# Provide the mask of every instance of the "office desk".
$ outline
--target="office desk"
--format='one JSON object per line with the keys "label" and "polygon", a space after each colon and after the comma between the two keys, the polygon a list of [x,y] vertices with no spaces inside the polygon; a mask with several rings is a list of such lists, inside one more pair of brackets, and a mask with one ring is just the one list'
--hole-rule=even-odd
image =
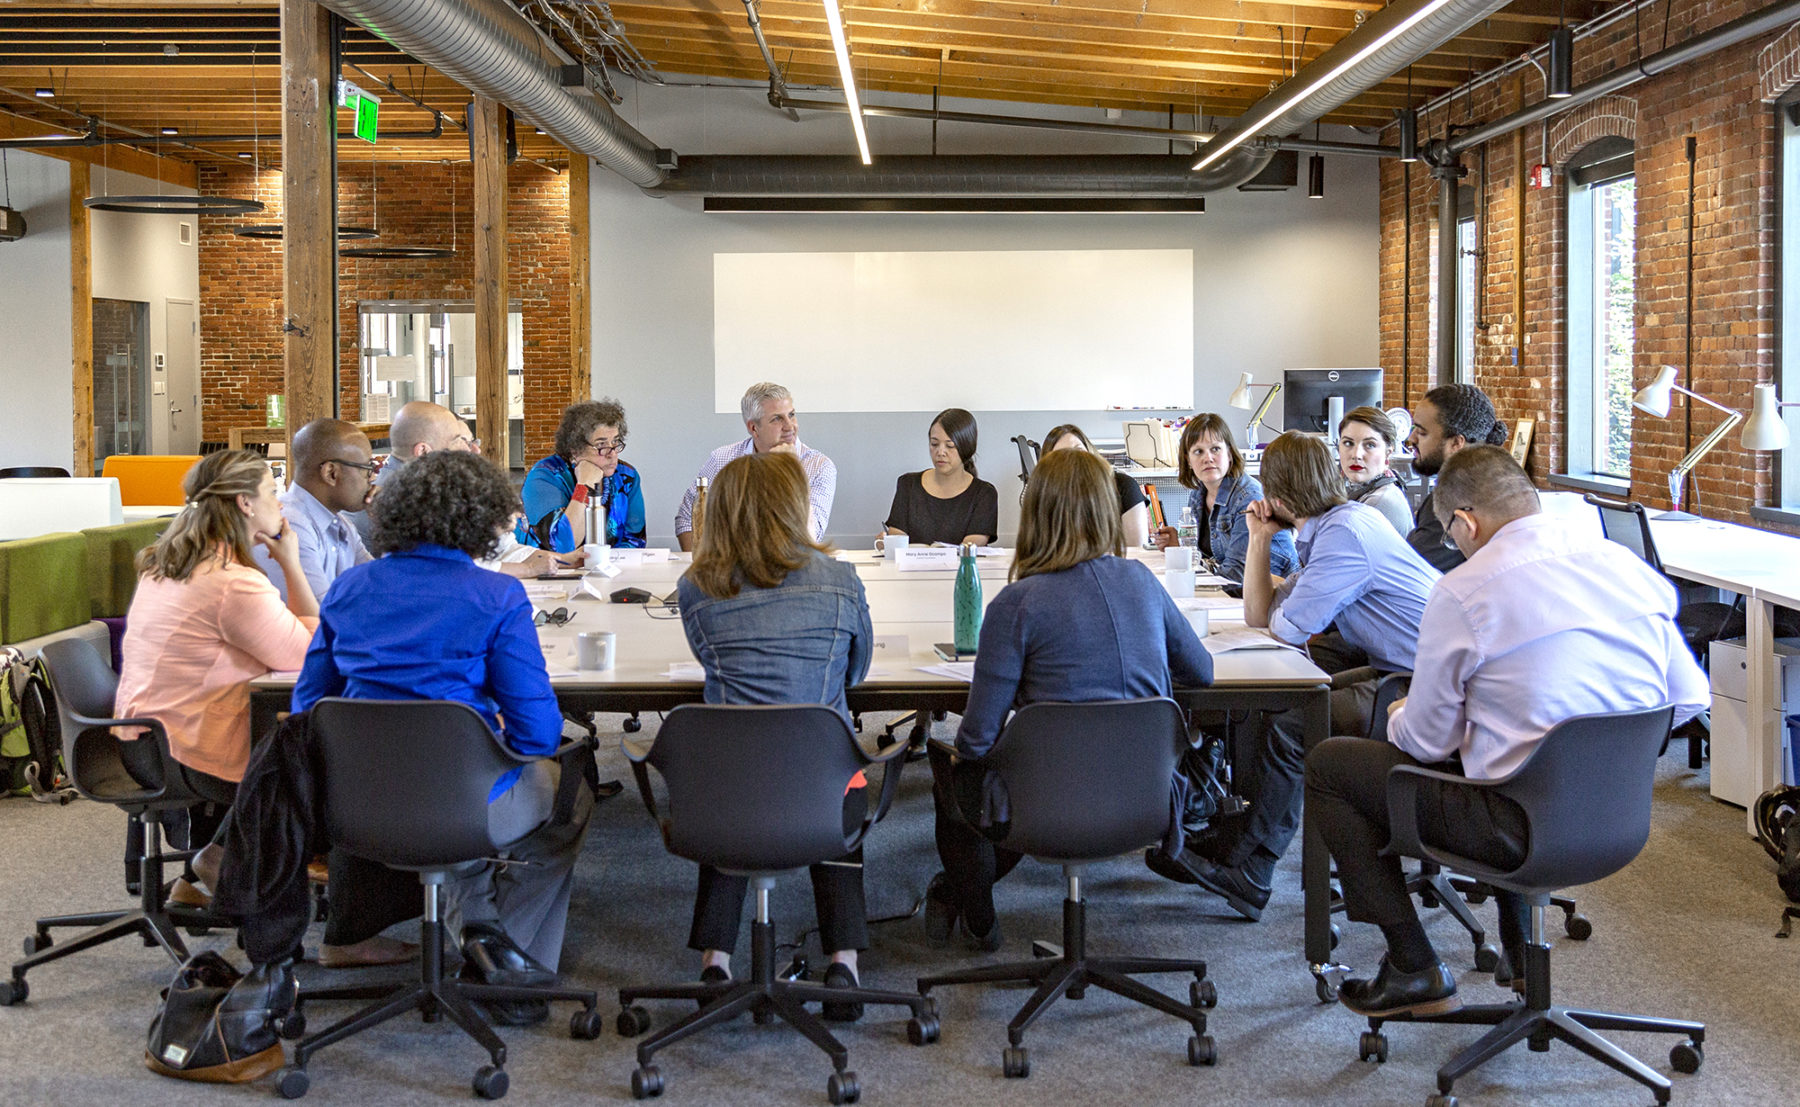
{"label": "office desk", "polygon": [[[1773,641],[1773,608],[1777,606],[1800,608],[1800,539],[1734,524],[1701,519],[1673,520],[1653,518],[1649,526],[1665,569],[1669,574],[1746,597],[1746,696],[1751,755],[1750,776],[1752,793],[1757,795],[1786,781],[1785,730],[1780,716],[1779,683]],[[1753,812],[1746,811],[1746,831],[1755,835]]]}
{"label": "office desk", "polygon": [[[558,702],[569,711],[626,713],[664,710],[703,699],[701,681],[669,677],[671,664],[694,662],[679,619],[660,604],[613,604],[584,594],[579,580],[557,581],[557,598],[537,606],[567,606],[573,618],[562,627],[540,627],[540,638]],[[863,578],[877,640],[905,635],[905,651],[878,649],[868,678],[847,693],[852,712],[925,709],[960,712],[966,704],[968,684],[919,670],[940,663],[931,646],[952,638],[951,601],[954,571],[900,572],[866,554],[848,557]],[[1329,736],[1329,688],[1326,675],[1301,653],[1284,649],[1235,650],[1214,657],[1215,683],[1207,688],[1176,689],[1172,695],[1187,710],[1229,711],[1301,709],[1307,748]],[[1305,957],[1322,990],[1334,994],[1340,968],[1330,962],[1329,859],[1315,827],[1303,829],[1303,884],[1305,891]],[[272,674],[251,682],[252,734],[265,734],[290,699],[293,679]],[[664,597],[688,565],[685,555],[623,571],[600,587],[607,591],[632,585]],[[613,630],[618,636],[613,670],[575,671],[574,635],[591,630]],[[999,592],[1006,570],[1005,559],[981,559],[985,601]],[[1133,558],[1160,572],[1161,552],[1133,552]]]}

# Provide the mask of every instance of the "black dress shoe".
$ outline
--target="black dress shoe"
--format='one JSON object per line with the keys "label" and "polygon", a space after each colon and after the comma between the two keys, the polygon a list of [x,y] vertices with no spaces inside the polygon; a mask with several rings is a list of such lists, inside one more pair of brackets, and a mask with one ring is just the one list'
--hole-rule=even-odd
{"label": "black dress shoe", "polygon": [[1385,956],[1374,979],[1348,979],[1342,984],[1339,994],[1340,1004],[1359,1015],[1383,1017],[1401,1014],[1436,1014],[1457,1010],[1461,1004],[1456,995],[1456,984],[1447,967],[1440,960],[1418,972],[1406,973],[1396,969]]}
{"label": "black dress shoe", "polygon": [[596,799],[603,800],[617,796],[624,790],[624,783],[617,778],[597,783],[594,789]]}
{"label": "black dress shoe", "polygon": [[960,910],[951,895],[947,874],[940,871],[931,880],[926,891],[924,906],[924,923],[927,937],[935,942],[945,942],[950,938]]}
{"label": "black dress shoe", "polygon": [[[864,1003],[858,1002],[824,1001],[821,1007],[821,1014],[826,1021],[839,1022],[856,1022],[864,1015]],[[855,988],[860,985],[856,975],[847,965],[833,961],[827,968],[824,979],[825,986],[829,988]]]}
{"label": "black dress shoe", "polygon": [[557,974],[525,953],[499,927],[488,924],[475,924],[464,928],[462,946],[465,975],[486,984],[513,987],[545,986],[556,983]]}
{"label": "black dress shoe", "polygon": [[479,1001],[477,1005],[489,1023],[495,1026],[530,1026],[545,1022],[549,1015],[549,1004],[547,1000],[518,1000],[514,1001]]}
{"label": "black dress shoe", "polygon": [[1151,847],[1145,851],[1144,860],[1147,868],[1154,873],[1168,880],[1181,884],[1194,885],[1198,882],[1192,869],[1185,860],[1186,851],[1180,856],[1172,858],[1159,847]]}
{"label": "black dress shoe", "polygon": [[1239,868],[1214,864],[1201,858],[1188,856],[1184,858],[1191,867],[1194,882],[1204,889],[1225,899],[1233,909],[1250,921],[1258,921],[1271,895],[1270,888],[1259,885]]}

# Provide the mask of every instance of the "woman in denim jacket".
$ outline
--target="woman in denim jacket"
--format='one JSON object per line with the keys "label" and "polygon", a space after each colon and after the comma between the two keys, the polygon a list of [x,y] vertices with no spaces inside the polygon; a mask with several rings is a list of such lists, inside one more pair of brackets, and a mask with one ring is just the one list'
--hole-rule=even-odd
{"label": "woman in denim jacket", "polygon": [[[705,670],[705,702],[720,704],[826,704],[849,721],[845,690],[866,677],[874,639],[864,589],[852,565],[834,560],[810,535],[808,478],[797,459],[787,452],[748,454],[729,463],[714,480],[693,564],[677,585],[683,624],[691,649]],[[822,943],[830,958],[825,979],[827,986],[856,987],[857,952],[868,946],[861,847],[844,857],[810,867]],[[739,931],[747,881],[702,864],[689,946],[703,953],[702,981],[729,979],[729,959]],[[860,772],[847,783],[844,807],[846,833],[861,823],[866,811],[866,781]],[[850,1022],[861,1015],[861,1004],[826,1003],[825,1018]]]}
{"label": "woman in denim jacket", "polygon": [[[1246,474],[1243,459],[1224,420],[1215,413],[1200,413],[1185,423],[1180,446],[1178,474],[1179,483],[1192,490],[1188,504],[1198,528],[1200,556],[1213,563],[1216,574],[1238,584],[1242,581],[1250,531],[1243,513],[1250,503],[1263,499],[1263,489],[1256,479]],[[1272,544],[1270,572],[1284,576],[1298,565],[1291,532],[1283,531]],[[1177,529],[1166,525],[1158,530],[1157,545],[1164,548],[1178,544]]]}

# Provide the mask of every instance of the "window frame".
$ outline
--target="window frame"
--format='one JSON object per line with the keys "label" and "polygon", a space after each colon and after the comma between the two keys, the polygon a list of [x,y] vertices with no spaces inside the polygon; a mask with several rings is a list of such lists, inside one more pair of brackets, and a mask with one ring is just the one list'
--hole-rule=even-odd
{"label": "window frame", "polygon": [[[1596,361],[1597,329],[1603,318],[1596,305],[1597,248],[1601,242],[1593,210],[1599,188],[1636,176],[1632,140],[1609,135],[1590,143],[1570,159],[1564,170],[1565,195],[1562,210],[1565,227],[1564,335],[1566,466],[1568,475],[1609,486],[1630,487],[1630,454],[1626,459],[1627,473],[1611,473],[1600,470],[1603,400]],[[1635,208],[1634,204],[1634,263],[1635,267]]]}

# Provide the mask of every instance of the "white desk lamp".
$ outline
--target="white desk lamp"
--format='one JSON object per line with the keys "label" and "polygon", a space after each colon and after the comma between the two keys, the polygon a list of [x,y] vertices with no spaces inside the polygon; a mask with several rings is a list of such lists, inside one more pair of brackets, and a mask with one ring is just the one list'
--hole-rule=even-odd
{"label": "white desk lamp", "polygon": [[1636,393],[1632,402],[1634,408],[1659,417],[1666,417],[1670,409],[1672,393],[1677,392],[1726,413],[1727,418],[1685,456],[1669,474],[1669,485],[1672,506],[1676,511],[1681,509],[1683,486],[1688,475],[1701,459],[1717,445],[1743,418],[1743,413],[1675,384],[1676,368],[1665,364],[1653,382]]}
{"label": "white desk lamp", "polygon": [[1268,388],[1269,392],[1255,411],[1245,429],[1246,439],[1246,449],[1257,449],[1259,444],[1257,429],[1266,415],[1273,400],[1283,387],[1280,383],[1261,385],[1254,383],[1252,374],[1244,371],[1240,376],[1240,382],[1228,399],[1228,404],[1237,409],[1250,410],[1253,400],[1253,388]]}
{"label": "white desk lamp", "polygon": [[1774,384],[1759,384],[1754,387],[1753,408],[1742,433],[1742,444],[1746,449],[1764,451],[1783,450],[1789,445],[1789,432],[1780,414],[1780,408],[1800,406],[1800,401],[1783,402],[1776,399]]}

